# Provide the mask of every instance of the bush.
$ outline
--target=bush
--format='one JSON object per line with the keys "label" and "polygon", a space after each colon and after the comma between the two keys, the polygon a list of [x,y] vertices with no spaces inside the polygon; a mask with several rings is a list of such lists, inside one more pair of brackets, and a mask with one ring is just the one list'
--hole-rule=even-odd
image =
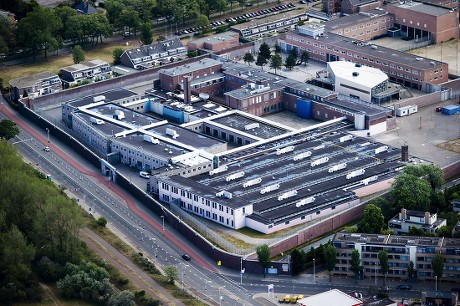
{"label": "bush", "polygon": [[190,58],[196,57],[197,55],[197,51],[195,50],[190,50],[192,51],[188,51],[187,56]]}
{"label": "bush", "polygon": [[107,223],[107,219],[104,217],[99,217],[97,221],[97,224],[102,227],[105,227]]}

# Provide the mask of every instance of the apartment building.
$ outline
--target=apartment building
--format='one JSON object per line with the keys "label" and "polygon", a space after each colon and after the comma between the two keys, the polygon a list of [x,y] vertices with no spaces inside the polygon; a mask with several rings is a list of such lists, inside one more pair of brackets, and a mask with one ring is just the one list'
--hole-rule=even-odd
{"label": "apartment building", "polygon": [[60,70],[61,77],[62,83],[64,88],[68,88],[72,86],[80,84],[85,81],[89,81],[91,82],[95,81],[104,80],[112,77],[112,72],[110,64],[106,61],[97,59],[65,67]]}
{"label": "apartment building", "polygon": [[460,239],[437,237],[421,237],[367,234],[355,233],[357,234],[339,233],[334,236],[333,243],[337,250],[337,265],[333,274],[353,276],[354,274],[350,269],[351,252],[355,249],[359,251],[364,277],[370,279],[378,277],[383,277],[378,258],[379,251],[386,251],[388,255],[389,270],[386,276],[388,278],[405,280],[409,277],[407,271],[411,261],[414,263],[416,277],[420,280],[434,280],[435,276],[431,264],[432,258],[437,254],[441,254],[444,258],[444,271],[443,278],[447,278],[451,281],[460,282]]}
{"label": "apartment building", "polygon": [[16,101],[19,99],[24,97],[24,93],[26,93],[28,97],[32,98],[37,97],[43,95],[49,94],[62,90],[61,81],[58,75],[54,73],[48,71],[44,71],[39,73],[30,75],[22,78],[13,79],[9,81],[10,92],[12,100]]}
{"label": "apartment building", "polygon": [[309,52],[310,58],[323,62],[340,61],[347,61],[379,69],[388,75],[390,81],[402,84],[408,87],[428,92],[431,90],[431,85],[436,84],[440,84],[448,80],[448,64],[383,47],[331,33],[325,33],[324,28],[314,25],[308,24],[286,34],[285,40],[280,40],[280,47],[287,52],[295,48],[300,52],[305,51]]}

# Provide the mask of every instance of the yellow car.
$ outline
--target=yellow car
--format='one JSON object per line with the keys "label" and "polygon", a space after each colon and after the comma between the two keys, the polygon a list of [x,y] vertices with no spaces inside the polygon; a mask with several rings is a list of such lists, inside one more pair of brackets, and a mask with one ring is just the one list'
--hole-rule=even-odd
{"label": "yellow car", "polygon": [[295,304],[297,302],[298,298],[298,296],[296,295],[290,298],[290,302],[291,304]]}

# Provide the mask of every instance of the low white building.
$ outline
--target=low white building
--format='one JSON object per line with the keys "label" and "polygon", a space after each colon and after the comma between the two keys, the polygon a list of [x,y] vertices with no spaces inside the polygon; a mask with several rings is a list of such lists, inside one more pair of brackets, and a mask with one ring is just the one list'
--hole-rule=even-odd
{"label": "low white building", "polygon": [[393,229],[395,234],[399,234],[408,233],[411,227],[415,227],[421,229],[427,233],[435,233],[440,227],[448,225],[446,219],[437,218],[437,214],[431,214],[428,212],[424,212],[411,210],[407,210],[402,208],[400,213],[388,221],[388,228]]}
{"label": "low white building", "polygon": [[372,102],[372,97],[377,94],[387,90],[389,80],[387,75],[380,70],[375,68],[364,66],[360,64],[344,61],[327,62],[327,72],[334,86],[334,90],[341,94],[342,94],[368,102]]}
{"label": "low white building", "polygon": [[364,305],[363,301],[357,298],[351,296],[337,289],[333,289],[328,291],[317,294],[298,300],[297,304],[304,306],[319,305],[324,305],[345,306],[353,306]]}

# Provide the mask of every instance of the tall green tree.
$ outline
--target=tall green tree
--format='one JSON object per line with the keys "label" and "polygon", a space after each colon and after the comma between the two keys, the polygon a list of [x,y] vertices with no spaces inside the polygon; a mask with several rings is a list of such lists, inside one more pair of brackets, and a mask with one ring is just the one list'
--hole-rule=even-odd
{"label": "tall green tree", "polygon": [[386,251],[380,251],[378,255],[378,258],[380,263],[380,267],[383,277],[383,284],[385,287],[386,279],[386,274],[388,273],[389,267],[388,259],[388,255]]}
{"label": "tall green tree", "polygon": [[133,9],[124,9],[117,20],[117,24],[121,27],[125,27],[129,30],[127,31],[136,34],[137,30],[138,30],[141,23],[141,20],[137,11]]}
{"label": "tall green tree", "polygon": [[373,204],[368,204],[365,208],[363,215],[361,219],[358,224],[358,231],[364,233],[373,234],[377,234],[381,232],[384,225],[384,217],[379,207]]}
{"label": "tall green tree", "polygon": [[203,14],[199,14],[196,20],[196,26],[202,29],[202,31],[206,31],[209,28],[210,24],[209,20],[207,16]]}
{"label": "tall green tree", "polygon": [[117,0],[107,0],[103,3],[105,3],[106,14],[108,19],[111,24],[116,24],[122,12],[126,7],[123,3]]}
{"label": "tall green tree", "polygon": [[67,29],[68,31],[67,26],[72,26],[71,24],[67,24],[68,19],[73,16],[77,16],[77,11],[69,6],[65,5],[66,6],[59,6],[54,9],[54,13],[59,17],[62,23],[63,27],[59,30],[60,35],[63,39],[67,39],[66,35]]}
{"label": "tall green tree", "polygon": [[168,283],[173,284],[175,284],[174,283],[178,276],[178,272],[176,267],[174,266],[167,266],[165,270],[166,280],[167,278]]}
{"label": "tall green tree", "polygon": [[259,48],[259,55],[260,55],[266,59],[267,62],[271,57],[271,51],[269,45],[265,42],[261,44]]}
{"label": "tall green tree", "polygon": [[300,56],[300,59],[302,63],[305,63],[305,66],[308,62],[310,57],[309,58],[309,53],[307,51],[303,51]]}
{"label": "tall green tree", "polygon": [[360,262],[360,255],[358,250],[354,249],[353,248],[351,255],[350,266],[350,270],[355,273],[355,283],[357,283],[357,277],[361,269]]}
{"label": "tall green tree", "polygon": [[270,68],[273,68],[275,71],[275,75],[277,74],[276,71],[281,68],[282,64],[282,59],[280,55],[281,54],[276,54],[272,56],[270,62]]}
{"label": "tall green tree", "polygon": [[81,46],[77,45],[72,48],[72,55],[74,64],[77,64],[85,61],[85,53]]}
{"label": "tall green tree", "polygon": [[59,35],[60,31],[63,26],[60,18],[54,14],[54,11],[48,8],[39,6],[32,12],[28,13],[26,17],[20,20],[18,24],[18,37],[21,44],[23,46],[30,49],[34,55],[44,48],[46,58],[48,51],[52,52],[58,49],[62,43],[62,39]]}
{"label": "tall green tree", "polygon": [[271,251],[268,245],[264,244],[262,245],[261,245],[256,248],[256,252],[258,257],[258,260],[262,267],[263,267],[263,271],[264,277],[265,279],[265,271],[271,263],[270,257],[271,255]]}
{"label": "tall green tree", "polygon": [[267,65],[267,59],[261,55],[260,54],[257,56],[256,65],[259,66],[263,69],[263,67],[266,63]]}
{"label": "tall green tree", "polygon": [[144,45],[148,45],[152,43],[153,42],[152,35],[152,29],[150,23],[146,22],[145,22],[141,24],[140,29],[140,39],[141,41]]}
{"label": "tall green tree", "polygon": [[292,273],[294,275],[298,275],[304,271],[306,267],[306,254],[304,250],[295,249],[291,252],[290,257],[290,261]]}
{"label": "tall green tree", "polygon": [[407,274],[409,279],[411,279],[415,276],[414,273],[415,272],[414,269],[414,262],[412,261],[410,261],[408,268]]}
{"label": "tall green tree", "polygon": [[394,206],[399,210],[403,208],[414,210],[425,211],[430,211],[430,203],[431,187],[429,183],[425,180],[418,177],[412,174],[403,173],[396,178],[392,185],[391,194],[393,201]]}
{"label": "tall green tree", "polygon": [[290,70],[292,70],[292,69],[295,65],[296,61],[295,57],[291,54],[288,54],[290,55],[286,58],[284,66]]}
{"label": "tall green tree", "polygon": [[14,137],[20,133],[20,131],[17,125],[14,121],[7,119],[3,119],[5,120],[0,121],[0,139],[3,138],[7,140],[14,138]]}
{"label": "tall green tree", "polygon": [[253,62],[255,61],[254,57],[250,52],[246,52],[243,58],[244,62],[248,64],[249,65]]}
{"label": "tall green tree", "polygon": [[281,46],[280,48],[279,44],[275,44],[274,49],[274,50],[276,54],[280,54],[282,51]]}
{"label": "tall green tree", "polygon": [[112,53],[113,59],[113,65],[117,65],[121,63],[120,58],[124,51],[123,49],[118,47],[118,48],[113,49]]}
{"label": "tall green tree", "polygon": [[[436,282],[437,282],[441,279],[443,275],[444,265],[444,257],[440,254],[436,254],[433,258],[431,263],[433,271],[433,273],[436,277]],[[436,288],[438,288],[438,283],[436,283]]]}
{"label": "tall green tree", "polygon": [[422,164],[416,166],[412,165],[405,167],[403,171],[405,173],[410,174],[423,179],[427,181],[431,185],[432,190],[436,190],[436,189],[441,187],[444,182],[444,174],[442,170],[439,166],[432,164]]}
{"label": "tall green tree", "polygon": [[108,305],[115,306],[132,306],[136,305],[135,300],[135,294],[127,290],[123,290],[123,291],[116,293],[112,295],[108,302]]}
{"label": "tall green tree", "polygon": [[10,49],[14,48],[16,44],[16,33],[14,25],[12,24],[6,16],[0,14],[0,53],[8,53]]}
{"label": "tall green tree", "polygon": [[330,243],[329,243],[325,245],[324,250],[324,264],[327,271],[329,271],[329,280],[331,283],[332,279],[332,272],[335,268],[337,260],[337,251],[335,247]]}

